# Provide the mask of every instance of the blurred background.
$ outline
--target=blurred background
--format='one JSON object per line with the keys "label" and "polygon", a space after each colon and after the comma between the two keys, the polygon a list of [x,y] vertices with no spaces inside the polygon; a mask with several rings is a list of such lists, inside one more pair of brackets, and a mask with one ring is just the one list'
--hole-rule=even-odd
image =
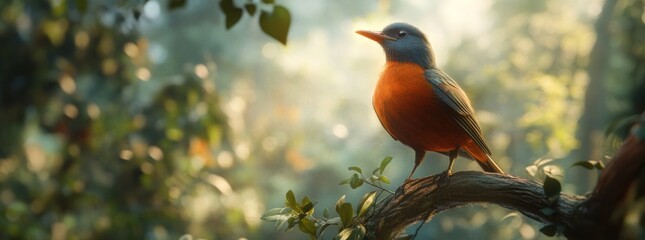
{"label": "blurred background", "polygon": [[[401,184],[413,166],[413,151],[391,138],[381,127],[371,107],[371,95],[385,59],[380,46],[354,33],[358,30],[378,30],[395,21],[409,22],[424,31],[435,49],[438,64],[456,80],[469,95],[496,161],[510,174],[539,180],[539,174],[528,174],[525,168],[541,158],[540,169],[560,177],[565,193],[585,194],[592,189],[599,172],[570,166],[582,160],[606,160],[618,147],[621,130],[610,127],[645,109],[645,0],[569,0],[523,1],[505,0],[297,1],[277,0],[276,5],[286,6],[292,17],[286,46],[264,33],[258,23],[259,13],[243,12],[240,20],[228,30],[219,1],[3,0],[0,4],[0,239],[177,239],[184,234],[207,239],[302,239],[307,237],[297,231],[274,230],[274,224],[259,220],[265,210],[284,206],[284,194],[291,188],[299,199],[305,195],[317,202],[316,208],[331,208],[342,194],[355,203],[369,188],[354,190],[337,184],[349,176],[348,166],[374,169],[386,155],[395,158],[384,174],[392,179],[390,190]],[[422,238],[475,239],[542,239],[541,224],[498,206],[472,206],[448,211],[436,217],[421,230]],[[442,172],[449,164],[445,156],[430,154],[417,171],[416,178]],[[456,162],[455,171],[479,169],[474,162],[462,159]],[[274,5],[254,0],[233,2],[237,6],[255,2],[260,10],[271,12]]]}

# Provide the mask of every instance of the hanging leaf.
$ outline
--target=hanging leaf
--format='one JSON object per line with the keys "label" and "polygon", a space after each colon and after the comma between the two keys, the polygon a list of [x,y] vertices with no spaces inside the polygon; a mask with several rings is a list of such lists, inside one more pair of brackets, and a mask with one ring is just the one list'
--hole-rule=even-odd
{"label": "hanging leaf", "polygon": [[76,0],[75,3],[76,1],[76,6],[81,13],[85,13],[87,9],[87,0]]}
{"label": "hanging leaf", "polygon": [[168,3],[168,9],[171,10],[185,6],[187,0],[170,0]]}
{"label": "hanging leaf", "polygon": [[280,5],[275,5],[272,13],[266,11],[262,11],[259,19],[261,28],[263,32],[285,45],[287,42],[287,38],[290,26],[291,21],[291,17],[288,9]]}
{"label": "hanging leaf", "polygon": [[552,237],[556,235],[557,233],[557,229],[556,225],[552,224],[550,225],[548,225],[540,229],[541,232],[546,235],[550,237]]}
{"label": "hanging leaf", "polygon": [[248,14],[252,16],[254,15],[257,9],[257,6],[253,3],[247,3],[246,5],[245,3],[245,8]]}
{"label": "hanging leaf", "polygon": [[220,5],[221,10],[222,10],[225,15],[226,29],[230,29],[233,26],[241,19],[243,11],[242,9],[237,7],[234,3],[233,0],[221,0]]}
{"label": "hanging leaf", "polygon": [[548,200],[552,203],[559,197],[561,190],[561,186],[560,182],[556,179],[549,176],[546,176],[544,181],[543,188]]}

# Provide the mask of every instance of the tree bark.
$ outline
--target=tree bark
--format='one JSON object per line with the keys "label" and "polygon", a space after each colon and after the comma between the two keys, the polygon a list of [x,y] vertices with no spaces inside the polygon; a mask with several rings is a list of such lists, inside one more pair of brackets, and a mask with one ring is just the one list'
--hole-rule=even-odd
{"label": "tree bark", "polygon": [[[619,236],[623,220],[625,198],[632,184],[644,169],[645,161],[645,141],[632,134],[626,140],[619,151],[603,171],[596,187],[590,196],[579,196],[562,193],[553,203],[548,200],[540,183],[508,175],[471,171],[455,173],[449,177],[444,174],[431,176],[406,182],[392,195],[379,202],[365,218],[366,239],[394,239],[408,226],[418,221],[429,220],[439,212],[467,204],[480,203],[496,204],[522,213],[526,216],[546,224],[555,224],[568,239],[607,239]],[[645,113],[641,119],[641,124],[645,123]]]}

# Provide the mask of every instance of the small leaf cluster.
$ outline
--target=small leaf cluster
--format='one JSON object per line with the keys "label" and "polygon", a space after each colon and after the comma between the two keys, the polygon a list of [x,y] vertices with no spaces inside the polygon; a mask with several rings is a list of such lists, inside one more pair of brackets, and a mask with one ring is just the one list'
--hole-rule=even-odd
{"label": "small leaf cluster", "polygon": [[329,210],[325,208],[321,217],[313,216],[315,203],[305,196],[300,202],[296,201],[296,197],[292,190],[289,190],[286,195],[285,207],[281,208],[273,208],[264,213],[261,219],[265,221],[276,223],[275,230],[279,229],[286,225],[286,231],[292,229],[297,225],[299,230],[303,233],[309,236],[309,239],[320,239],[327,228],[331,226],[336,226],[339,230],[334,240],[359,240],[364,238],[366,233],[366,229],[363,223],[371,207],[374,207],[380,193],[385,192],[393,193],[382,187],[381,183],[389,184],[390,180],[383,173],[393,157],[386,157],[381,162],[378,168],[372,171],[372,175],[368,178],[365,177],[361,168],[353,166],[349,167],[349,171],[354,172],[351,177],[342,181],[341,184],[349,184],[352,189],[356,189],[366,183],[378,189],[367,193],[363,196],[355,208],[350,202],[346,202],[344,195],[339,198],[335,205],[335,211],[338,217],[331,217]]}
{"label": "small leaf cluster", "polygon": [[392,157],[385,157],[381,162],[378,168],[377,168],[372,171],[372,175],[368,178],[365,177],[361,168],[354,166],[348,168],[348,170],[355,172],[352,176],[343,180],[338,184],[343,185],[348,184],[352,189],[356,189],[366,183],[384,191],[388,191],[382,187],[381,183],[389,184],[391,183],[390,179],[382,174],[392,159]]}
{"label": "small leaf cluster", "polygon": [[285,203],[286,207],[280,208],[274,208],[265,212],[261,218],[262,220],[276,223],[275,229],[278,229],[287,224],[287,230],[291,229],[297,225],[302,232],[311,236],[315,239],[317,230],[316,223],[317,219],[313,217],[315,203],[310,200],[306,195],[300,202],[296,201],[295,195],[291,189],[286,194],[286,199]]}
{"label": "small leaf cluster", "polygon": [[[285,45],[287,42],[287,38],[291,22],[291,16],[289,10],[283,6],[275,3],[275,0],[262,0],[260,4],[253,1],[248,2],[242,6],[237,6],[234,2],[234,0],[221,0],[220,7],[225,15],[225,20],[226,28],[229,29],[238,23],[242,16],[245,12],[251,16],[254,16],[259,7],[261,11],[259,19],[259,24],[262,31],[271,37]],[[263,10],[268,8],[272,8],[272,11]]]}

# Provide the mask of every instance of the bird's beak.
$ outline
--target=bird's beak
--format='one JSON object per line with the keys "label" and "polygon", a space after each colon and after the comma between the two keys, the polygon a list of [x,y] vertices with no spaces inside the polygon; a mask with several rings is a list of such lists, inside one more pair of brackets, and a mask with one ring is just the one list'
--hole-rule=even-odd
{"label": "bird's beak", "polygon": [[360,30],[355,32],[375,41],[380,43],[384,41],[384,40],[388,40],[393,41],[397,40],[396,38],[385,35],[383,32],[379,31],[370,31]]}

